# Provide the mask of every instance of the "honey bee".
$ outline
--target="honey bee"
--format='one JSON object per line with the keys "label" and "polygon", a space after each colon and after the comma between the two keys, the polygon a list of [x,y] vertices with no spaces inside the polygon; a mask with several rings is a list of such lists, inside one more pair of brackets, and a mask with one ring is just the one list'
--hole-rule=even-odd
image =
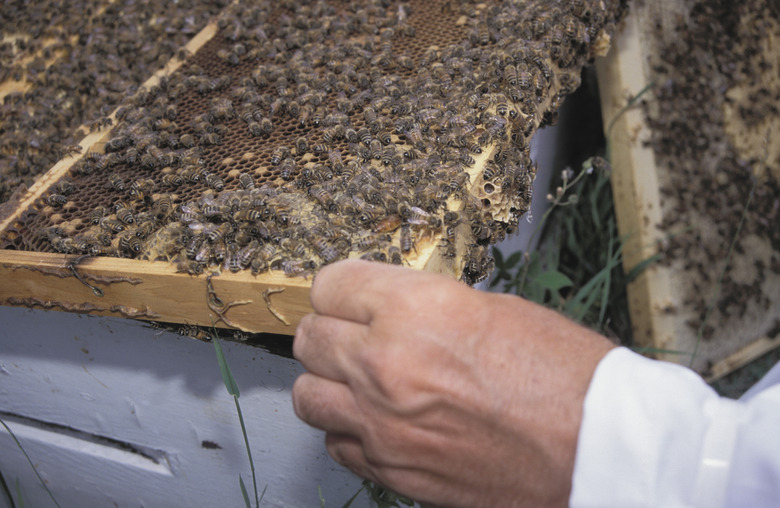
{"label": "honey bee", "polygon": [[324,208],[329,211],[336,211],[336,205],[332,196],[323,186],[319,185],[314,185],[308,188],[308,194],[312,197]]}
{"label": "honey bee", "polygon": [[182,185],[184,180],[181,175],[174,173],[169,173],[162,176],[161,181],[164,185],[175,187]]}
{"label": "honey bee", "polygon": [[[233,213],[233,220],[236,222],[254,222],[262,219],[262,211],[252,208],[247,209],[241,209]],[[259,235],[260,233],[259,225],[250,226],[252,229],[251,233],[255,235]]]}
{"label": "honey bee", "polygon": [[187,148],[190,148],[195,146],[197,142],[194,136],[189,133],[184,133],[179,139],[179,144]]}
{"label": "honey bee", "polygon": [[359,138],[356,130],[352,128],[346,128],[344,137],[346,138],[349,143],[357,143],[361,140]]}
{"label": "honey bee", "polygon": [[103,149],[107,152],[114,152],[122,150],[128,146],[133,143],[133,139],[129,136],[120,136],[109,139],[105,144]]}
{"label": "honey bee", "polygon": [[203,134],[202,134],[200,138],[202,143],[206,145],[222,145],[222,137],[216,132],[208,132]]}
{"label": "honey bee", "polygon": [[248,173],[243,173],[243,172],[239,174],[239,183],[243,189],[251,190],[255,188],[255,182],[252,176]]}
{"label": "honey bee", "polygon": [[192,275],[197,275],[203,273],[203,266],[198,261],[190,260],[182,261],[177,264],[177,272],[184,272],[188,273]]}
{"label": "honey bee", "polygon": [[382,219],[373,226],[372,230],[376,233],[386,233],[394,231],[400,227],[402,223],[402,220],[400,216],[396,214],[392,214]]}
{"label": "honey bee", "polygon": [[288,157],[290,152],[288,148],[284,146],[278,146],[274,151],[271,156],[270,162],[272,166],[276,166],[280,164],[283,158]]}
{"label": "honey bee", "polygon": [[134,223],[135,219],[134,218],[132,209],[125,205],[123,205],[116,208],[116,216],[118,220],[125,224],[130,224]]}
{"label": "honey bee", "polygon": [[118,220],[107,217],[101,218],[99,223],[102,228],[113,233],[121,232],[125,230],[125,224]]}
{"label": "honey bee", "polygon": [[390,263],[397,265],[401,265],[403,262],[403,257],[401,251],[398,246],[390,245],[387,250],[387,256],[386,256]]}
{"label": "honey bee", "polygon": [[64,195],[69,195],[76,189],[72,181],[66,178],[64,179],[60,180],[53,186],[53,190],[57,193]]}
{"label": "honey bee", "polygon": [[221,48],[216,53],[217,57],[222,60],[231,65],[237,65],[240,63],[240,59],[237,54],[224,48]]}
{"label": "honey bee", "polygon": [[[323,140],[326,144],[330,144],[333,140],[338,138],[339,130],[337,127],[331,127],[323,130]],[[341,130],[343,133],[343,125]]]}
{"label": "honey bee", "polygon": [[400,248],[402,253],[406,254],[410,252],[413,247],[414,249],[414,243],[412,238],[410,226],[407,224],[401,225],[400,236]]}
{"label": "honey bee", "polygon": [[140,201],[144,201],[152,192],[155,186],[154,180],[147,178],[148,179],[142,179],[136,180],[131,184],[130,195],[133,198]]}
{"label": "honey bee", "polygon": [[296,155],[300,156],[306,153],[309,147],[308,141],[306,137],[302,136],[297,138],[295,143],[296,151]]}
{"label": "honey bee", "polygon": [[201,179],[201,172],[199,168],[195,166],[187,166],[180,169],[178,174],[183,180],[189,183],[198,183]]}
{"label": "honey bee", "polygon": [[88,215],[88,219],[91,224],[95,225],[99,224],[101,220],[104,216],[108,215],[108,210],[103,206],[98,206],[93,208]]}
{"label": "honey bee", "polygon": [[315,270],[317,266],[313,260],[275,260],[271,265],[271,269],[282,270],[287,277],[294,277],[302,276],[305,278]]}
{"label": "honey bee", "polygon": [[280,176],[283,180],[288,181],[292,180],[294,177],[296,169],[296,165],[294,159],[289,156],[281,161],[279,166]]}
{"label": "honey bee", "polygon": [[328,154],[328,159],[331,167],[334,172],[338,174],[342,172],[344,168],[344,165],[340,151],[336,150],[331,150]]}
{"label": "honey bee", "polygon": [[262,257],[255,253],[250,262],[250,269],[252,274],[255,275],[262,273],[268,270],[269,268],[268,260]]}
{"label": "honey bee", "polygon": [[217,220],[222,221],[226,220],[229,212],[229,207],[219,204],[215,202],[209,202],[202,205],[200,210],[203,216],[211,220]]}
{"label": "honey bee", "polygon": [[58,207],[64,205],[68,202],[68,198],[62,194],[52,193],[47,198],[47,202],[49,205]]}
{"label": "honey bee", "polygon": [[232,225],[226,222],[215,225],[213,224],[203,228],[210,243],[215,244],[220,242],[228,235],[232,233],[233,229]]}
{"label": "honey bee", "polygon": [[124,191],[126,187],[124,182],[121,177],[116,174],[112,173],[108,175],[108,182],[111,189],[118,191]]}
{"label": "honey bee", "polygon": [[[253,259],[255,259],[257,253],[260,248],[260,242],[257,240],[251,240],[250,242],[235,253],[233,263],[238,266],[239,269],[247,269],[251,264]],[[232,271],[238,271],[236,270],[231,270]]]}
{"label": "honey bee", "polygon": [[541,71],[544,78],[548,83],[551,78],[551,72],[549,67],[543,58],[538,54],[534,54],[531,59],[537,66]]}
{"label": "honey bee", "polygon": [[205,181],[209,187],[219,192],[224,189],[224,182],[220,176],[214,173],[207,173],[205,176]]}
{"label": "honey bee", "polygon": [[387,256],[384,252],[378,251],[370,252],[365,254],[361,255],[361,259],[368,261],[383,262],[387,262]]}
{"label": "honey bee", "polygon": [[72,253],[75,249],[75,244],[72,238],[55,237],[51,239],[52,247],[56,250],[61,253]]}
{"label": "honey bee", "polygon": [[159,195],[154,201],[153,199],[153,205],[152,212],[154,216],[158,219],[162,219],[168,216],[172,210],[173,206],[172,196],[168,194]]}
{"label": "honey bee", "polygon": [[184,251],[186,256],[190,259],[196,259],[199,253],[204,242],[204,237],[200,235],[196,235],[186,241],[185,249]]}
{"label": "honey bee", "polygon": [[247,127],[249,131],[253,136],[257,137],[265,135],[265,133],[258,122],[252,121],[250,121],[247,126]]}
{"label": "honey bee", "polygon": [[235,116],[235,112],[232,101],[230,99],[223,97],[218,97],[211,100],[209,112],[212,118],[219,120],[224,120],[229,119]]}
{"label": "honey bee", "polygon": [[404,132],[404,134],[409,142],[416,148],[420,150],[424,147],[422,133],[418,127],[412,127],[412,128]]}

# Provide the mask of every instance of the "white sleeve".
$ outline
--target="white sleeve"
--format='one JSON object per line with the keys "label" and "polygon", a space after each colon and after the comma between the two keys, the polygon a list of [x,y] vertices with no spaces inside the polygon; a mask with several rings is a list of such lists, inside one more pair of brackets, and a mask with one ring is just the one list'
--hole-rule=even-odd
{"label": "white sleeve", "polygon": [[609,353],[597,367],[586,397],[576,456],[570,505],[574,508],[689,507],[713,508],[728,507],[780,507],[780,384],[769,386],[745,402],[721,398],[696,374],[682,366],[647,359],[624,348],[617,348]]}

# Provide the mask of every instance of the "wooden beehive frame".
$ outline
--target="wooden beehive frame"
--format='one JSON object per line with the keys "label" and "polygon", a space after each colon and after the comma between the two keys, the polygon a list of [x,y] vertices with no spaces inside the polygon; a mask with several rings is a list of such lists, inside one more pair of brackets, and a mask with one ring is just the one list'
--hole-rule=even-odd
{"label": "wooden beehive frame", "polygon": [[[280,272],[272,270],[255,276],[245,272],[192,276],[169,263],[117,258],[94,257],[8,250],[0,252],[0,275],[6,282],[0,290],[0,302],[11,305],[21,305],[205,326],[218,326],[250,332],[292,333],[299,319],[309,311],[308,294],[312,277],[287,277]],[[439,247],[441,235],[417,239],[415,247],[403,260],[413,268],[444,273],[459,279],[465,269],[467,252],[475,239],[469,223],[464,221],[459,223],[451,251],[447,255]],[[499,148],[498,143],[488,142],[467,169],[470,180],[467,188],[477,200],[500,204],[491,210],[496,221],[508,221],[512,212],[499,193],[493,194],[494,186],[483,183],[482,171]],[[34,203],[38,202],[83,156],[66,158],[58,163],[22,197],[13,212],[0,223],[0,233],[6,232]],[[80,144],[83,153],[100,152],[111,135],[111,127],[88,134]],[[548,91],[534,98],[538,112],[546,112],[556,100],[563,83],[547,77]],[[210,24],[187,45],[188,54],[194,55],[217,34],[217,24]],[[592,55],[605,51],[609,44],[609,30],[601,30],[591,38],[586,51]],[[175,58],[143,85],[150,89],[184,62]],[[526,137],[542,122],[542,114],[526,116]],[[455,194],[447,200],[446,210],[462,211],[465,205]],[[478,9],[487,9],[481,3]]]}
{"label": "wooden beehive frame", "polygon": [[[660,190],[660,177],[653,149],[646,144],[651,132],[641,107],[626,106],[646,90],[652,81],[647,66],[649,46],[647,35],[637,20],[649,18],[642,6],[632,5],[630,11],[616,35],[612,50],[606,58],[597,60],[601,102],[612,167],[612,185],[620,234],[626,238],[623,262],[627,272],[656,255],[667,234],[656,226],[662,222],[663,200]],[[686,324],[678,309],[682,307],[675,280],[679,275],[676,268],[653,263],[627,288],[635,343],[660,359],[688,364],[691,353],[697,350],[696,336]],[[780,345],[780,336],[737,337],[735,345],[727,355],[711,358],[706,374],[708,380],[713,381],[746,364]],[[652,7],[673,16],[675,2],[666,2],[665,7]]]}

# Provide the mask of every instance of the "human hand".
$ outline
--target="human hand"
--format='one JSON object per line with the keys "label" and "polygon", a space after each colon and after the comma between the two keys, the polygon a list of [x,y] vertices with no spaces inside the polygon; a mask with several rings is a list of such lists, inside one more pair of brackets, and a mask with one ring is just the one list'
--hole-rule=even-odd
{"label": "human hand", "polygon": [[514,296],[480,292],[446,277],[383,264],[348,259],[323,268],[314,280],[310,298],[315,312],[304,317],[297,329],[293,352],[309,372],[300,375],[293,387],[294,409],[301,419],[326,432],[326,447],[334,459],[359,475],[428,505],[456,507],[567,506],[583,403],[595,367],[613,345],[603,337],[572,322],[554,312]]}

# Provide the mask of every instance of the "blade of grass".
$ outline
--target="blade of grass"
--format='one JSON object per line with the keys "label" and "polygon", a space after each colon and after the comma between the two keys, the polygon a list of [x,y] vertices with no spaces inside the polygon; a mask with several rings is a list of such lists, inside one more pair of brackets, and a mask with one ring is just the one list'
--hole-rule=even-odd
{"label": "blade of grass", "polygon": [[225,358],[215,329],[213,340],[217,357],[224,383],[229,394],[233,396],[243,436],[252,474],[255,502],[255,506],[259,508],[259,498],[257,489],[256,472],[252,456],[245,424],[242,413],[239,401],[239,389]]}
{"label": "blade of grass", "polygon": [[[46,491],[56,506],[59,508],[60,506],[56,499],[44,481],[27,453],[9,426],[0,418],[0,423],[6,430],[15,442],[20,451],[21,451],[30,465],[39,481]],[[19,489],[19,484],[17,479],[17,493],[19,496],[19,502],[20,506],[23,506],[23,502],[21,498],[21,493]]]}
{"label": "blade of grass", "polygon": [[643,260],[631,269],[626,276],[626,282],[628,283],[632,282],[638,278],[644,270],[654,263],[661,259],[661,254],[657,253]]}
{"label": "blade of grass", "polygon": [[224,383],[229,394],[237,398],[240,396],[239,389],[226,361],[219,341],[215,336],[213,340],[218,362]]}
{"label": "blade of grass", "polygon": [[17,478],[16,482],[16,486],[17,500],[20,507],[21,508],[25,508],[25,506],[24,499],[22,495],[21,486],[19,481]]}
{"label": "blade of grass", "polygon": [[234,396],[234,400],[243,436],[252,474],[255,499],[255,506],[259,508],[259,500],[256,479],[256,473],[246,430],[246,428],[241,409],[237,396]]}
{"label": "blade of grass", "polygon": [[[365,486],[363,484],[358,491],[343,505],[342,504],[342,508],[349,508],[355,500],[360,493],[364,490]],[[324,504],[323,507],[324,508]]]}
{"label": "blade of grass", "polygon": [[[603,324],[609,298],[611,285],[612,263],[609,263],[606,272],[601,297],[601,305],[599,311],[599,318],[598,322],[600,329]],[[609,230],[608,255],[611,260],[613,258],[612,253],[614,246],[614,239],[612,233],[612,228],[613,224],[610,224]]]}
{"label": "blade of grass", "polygon": [[239,473],[239,482],[241,491],[245,504],[246,508],[251,508],[250,500],[248,494],[246,487],[243,480],[242,476]]}

